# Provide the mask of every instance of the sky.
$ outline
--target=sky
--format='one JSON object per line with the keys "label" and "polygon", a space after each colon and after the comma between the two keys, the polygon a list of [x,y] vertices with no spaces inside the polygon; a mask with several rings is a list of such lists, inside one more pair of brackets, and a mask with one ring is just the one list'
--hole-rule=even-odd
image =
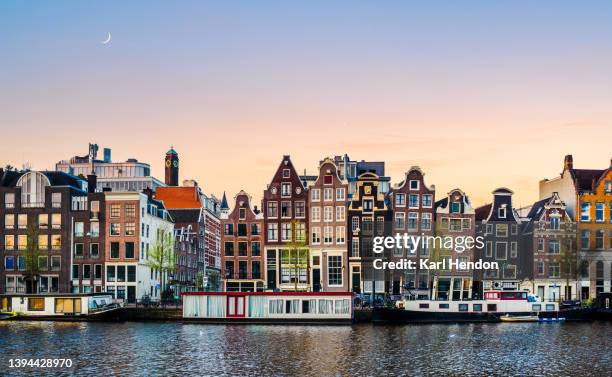
{"label": "sky", "polygon": [[[515,192],[515,205],[524,206],[538,199],[538,180],[559,175],[565,154],[573,154],[575,168],[608,168],[612,151],[612,1],[432,1],[426,2],[282,1],[152,2],[0,1],[0,165],[29,165],[34,169],[52,169],[57,161],[86,153],[89,141],[112,149],[115,162],[133,157],[151,164],[153,175],[163,179],[163,156],[172,144],[181,159],[180,179],[194,178],[207,193],[232,197],[242,188],[258,201],[285,153],[290,155],[298,171],[316,173],[319,159],[346,153],[354,160],[386,161],[386,173],[398,184],[411,165],[422,167],[427,185],[435,184],[437,199],[458,186],[470,195],[475,206],[487,203],[496,187],[506,186]],[[110,31],[111,43],[102,44]]]}

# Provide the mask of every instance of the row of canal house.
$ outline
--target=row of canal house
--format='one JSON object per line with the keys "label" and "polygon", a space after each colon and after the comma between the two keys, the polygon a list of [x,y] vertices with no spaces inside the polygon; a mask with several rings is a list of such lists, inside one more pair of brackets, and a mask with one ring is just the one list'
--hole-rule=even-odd
{"label": "row of canal house", "polygon": [[[586,298],[610,289],[612,238],[610,214],[612,210],[610,169],[584,172],[573,168],[566,157],[564,173],[551,184],[541,182],[541,199],[527,208],[515,208],[512,201],[513,191],[503,187],[493,190],[492,203],[474,208],[467,194],[460,189],[453,189],[436,202],[435,187],[427,185],[420,167],[411,167],[401,182],[391,187],[382,162],[351,161],[346,155],[321,160],[316,175],[299,175],[289,156],[285,155],[264,192],[261,211],[252,206],[250,195],[242,191],[236,196],[233,210],[222,216],[222,235],[224,290],[341,291],[368,293],[408,294],[416,298],[432,297],[440,300],[480,297],[485,290],[528,289],[544,298]],[[413,254],[402,248],[396,248],[379,255],[373,253],[373,237],[394,235],[405,233],[424,236],[482,237],[484,247],[469,249],[421,243]],[[375,270],[372,265],[375,258],[396,261],[406,258],[452,259],[467,262],[479,260],[497,262],[501,268],[495,270],[475,271],[450,268],[443,270]],[[585,174],[594,179],[585,190]],[[581,212],[576,214],[572,208],[579,204]]]}

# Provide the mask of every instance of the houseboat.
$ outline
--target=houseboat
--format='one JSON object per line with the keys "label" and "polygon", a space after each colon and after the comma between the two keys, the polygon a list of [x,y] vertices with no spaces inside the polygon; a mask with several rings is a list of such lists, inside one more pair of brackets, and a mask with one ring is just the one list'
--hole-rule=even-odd
{"label": "houseboat", "polygon": [[21,320],[44,320],[67,321],[81,321],[112,320],[118,318],[118,310],[120,306],[114,303],[111,294],[98,293],[94,294],[8,294],[0,295],[0,313],[4,313],[8,319]]}
{"label": "houseboat", "polygon": [[306,324],[352,324],[354,314],[353,305],[353,294],[348,292],[208,292],[183,292],[183,320],[188,321],[211,323],[233,323]]}
{"label": "houseboat", "polygon": [[527,291],[486,291],[483,300],[438,301],[430,300],[401,300],[396,302],[394,308],[375,308],[373,315],[373,322],[395,322],[399,323],[438,322],[499,322],[501,316],[538,316],[538,318],[558,318],[559,309],[558,302],[540,302],[530,299]]}

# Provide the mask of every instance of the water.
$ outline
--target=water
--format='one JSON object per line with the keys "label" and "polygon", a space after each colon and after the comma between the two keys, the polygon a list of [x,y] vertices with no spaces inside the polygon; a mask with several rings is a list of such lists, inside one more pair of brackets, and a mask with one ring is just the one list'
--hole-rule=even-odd
{"label": "water", "polygon": [[263,325],[231,326],[167,323],[92,323],[14,322],[0,321],[0,374],[17,375],[39,375],[45,371],[7,369],[9,358],[71,358],[75,366],[70,369],[46,370],[50,374],[151,376],[156,375],[208,375],[267,376],[271,375],[356,376],[404,375],[467,376],[487,375],[596,376],[612,376],[612,323],[603,322],[552,324],[524,323],[437,325],[379,326],[367,324],[352,326],[267,326]]}

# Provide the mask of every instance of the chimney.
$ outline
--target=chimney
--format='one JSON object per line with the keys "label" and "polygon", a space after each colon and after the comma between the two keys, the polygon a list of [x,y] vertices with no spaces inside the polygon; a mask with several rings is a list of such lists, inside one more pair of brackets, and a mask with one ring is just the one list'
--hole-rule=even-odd
{"label": "chimney", "polygon": [[143,189],[142,193],[143,192],[146,196],[147,195],[148,198],[151,199],[153,198],[153,191],[152,189],[147,187],[148,188]]}
{"label": "chimney", "polygon": [[256,205],[255,204],[253,211],[255,214],[259,214],[258,206]]}
{"label": "chimney", "polygon": [[89,174],[87,177],[88,193],[93,193],[96,191],[97,183],[97,176],[94,174]]}
{"label": "chimney", "polygon": [[566,155],[564,159],[564,171],[573,169],[573,158],[571,154],[567,155]]}

